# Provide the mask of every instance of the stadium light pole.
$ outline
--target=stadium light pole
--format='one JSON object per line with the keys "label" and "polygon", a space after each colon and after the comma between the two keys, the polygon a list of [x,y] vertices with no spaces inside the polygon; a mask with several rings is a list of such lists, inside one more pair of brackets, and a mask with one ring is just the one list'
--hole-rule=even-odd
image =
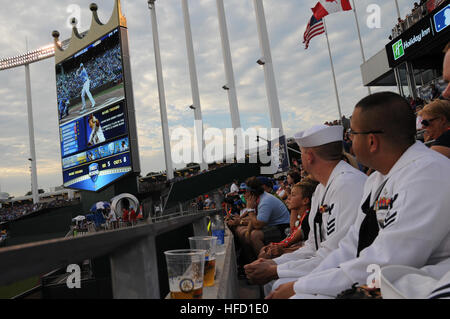
{"label": "stadium light pole", "polygon": [[0,60],[0,70],[4,70],[21,66],[25,66],[25,78],[27,102],[28,124],[29,137],[30,159],[29,157],[31,172],[31,190],[34,204],[39,202],[38,190],[36,157],[35,142],[34,127],[32,103],[31,83],[30,68],[30,64],[54,56],[54,46],[48,46],[28,53],[28,42],[26,48],[27,53],[23,55],[13,57],[13,58],[4,59]]}
{"label": "stadium light pole", "polygon": [[399,7],[398,0],[395,0],[396,10],[397,10],[398,18],[401,18],[400,8]]}
{"label": "stadium light pole", "polygon": [[35,142],[34,129],[32,103],[31,90],[30,68],[29,64],[26,64],[25,67],[26,82],[27,102],[28,124],[29,134],[30,156],[31,168],[31,181],[32,189],[33,203],[35,204],[39,202],[38,196],[37,173]]}
{"label": "stadium light pole", "polygon": [[187,0],[182,0],[182,6],[184,21],[186,43],[190,76],[192,96],[194,107],[195,122],[194,129],[194,136],[196,136],[197,146],[197,152],[194,151],[194,159],[196,154],[201,158],[198,158],[200,165],[202,171],[208,169],[208,166],[204,159],[203,152],[205,148],[205,142],[203,137],[203,133],[204,133],[199,91],[197,74],[194,51],[190,19],[188,3]]}
{"label": "stadium light pole", "polygon": [[[29,137],[30,153],[31,175],[31,192],[32,190],[33,203],[36,204],[39,202],[38,192],[37,175],[36,155],[35,146],[34,126],[32,104],[31,82],[30,69],[30,64],[26,62],[25,67],[26,88],[27,98],[27,105],[28,121]],[[28,41],[26,41],[26,51],[28,51]]]}
{"label": "stadium light pole", "polygon": [[156,15],[155,0],[148,0],[148,7],[151,14],[151,18],[155,59],[157,78],[160,107],[160,109],[162,130],[166,169],[167,175],[167,179],[169,180],[174,178],[174,173],[171,152],[168,123],[167,109],[166,105],[165,92],[162,69],[162,65],[161,61],[159,41],[157,21]]}
{"label": "stadium light pole", "polygon": [[[37,172],[34,130],[32,104],[31,83],[30,68],[30,64],[54,57],[55,53],[55,47],[53,43],[32,51],[28,51],[28,44],[26,44],[27,53],[12,57],[0,59],[0,71],[25,66],[25,76],[27,100],[28,121],[29,137],[30,150],[31,178],[33,202],[38,203],[39,199],[38,195]],[[60,46],[67,47],[69,40],[65,40]]]}
{"label": "stadium light pole", "polygon": [[242,136],[240,136],[241,125],[238,104],[234,74],[231,53],[230,44],[228,35],[224,4],[223,0],[216,0],[218,14],[219,26],[222,44],[222,49],[227,85],[223,85],[223,89],[227,91],[230,109],[232,125],[235,133],[234,138],[234,150],[236,158],[241,153],[241,150],[237,150],[238,145],[243,145],[242,140]]}
{"label": "stadium light pole", "polygon": [[263,66],[265,77],[265,82],[269,108],[272,127],[279,129],[279,136],[283,136],[283,130],[282,121],[275,78],[270,47],[270,43],[267,28],[265,17],[264,8],[262,0],[254,0],[254,5],[257,23],[260,47],[263,55],[261,60],[260,58],[257,63]]}

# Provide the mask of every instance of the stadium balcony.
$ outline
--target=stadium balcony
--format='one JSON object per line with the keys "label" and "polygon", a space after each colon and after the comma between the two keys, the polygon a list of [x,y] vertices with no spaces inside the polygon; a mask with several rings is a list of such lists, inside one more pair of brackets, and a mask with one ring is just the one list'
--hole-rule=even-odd
{"label": "stadium balcony", "polygon": [[445,84],[442,78],[442,63],[444,55],[443,50],[447,43],[450,36],[450,27],[444,21],[445,8],[449,5],[450,0],[436,1],[429,0],[416,10],[416,14],[406,20],[405,28],[394,34],[397,36],[393,38],[382,49],[361,65],[361,72],[364,86],[371,87],[397,87],[399,93],[405,97],[410,97],[415,100],[422,99],[426,101],[439,95]]}
{"label": "stadium balcony", "polygon": [[411,12],[411,14],[408,14],[405,19],[398,23],[393,27],[391,35],[392,39],[396,38],[411,27],[438,7],[446,0],[427,0],[424,4],[420,5]]}

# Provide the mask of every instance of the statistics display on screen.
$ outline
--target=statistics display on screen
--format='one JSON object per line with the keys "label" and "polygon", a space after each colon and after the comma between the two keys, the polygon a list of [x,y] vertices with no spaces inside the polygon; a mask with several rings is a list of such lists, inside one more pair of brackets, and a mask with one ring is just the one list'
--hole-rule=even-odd
{"label": "statistics display on screen", "polygon": [[64,187],[92,191],[98,191],[109,185],[116,180],[133,171],[131,151],[127,104],[125,96],[125,89],[120,32],[119,27],[99,39],[56,66],[56,76],[60,139],[62,161],[63,181]]}

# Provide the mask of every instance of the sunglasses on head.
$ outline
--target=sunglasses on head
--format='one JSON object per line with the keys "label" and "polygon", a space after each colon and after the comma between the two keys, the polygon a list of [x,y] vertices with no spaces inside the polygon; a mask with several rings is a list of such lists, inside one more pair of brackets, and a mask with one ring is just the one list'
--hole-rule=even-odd
{"label": "sunglasses on head", "polygon": [[426,127],[430,126],[432,121],[436,120],[438,118],[435,118],[427,120],[422,120],[421,122],[422,126]]}

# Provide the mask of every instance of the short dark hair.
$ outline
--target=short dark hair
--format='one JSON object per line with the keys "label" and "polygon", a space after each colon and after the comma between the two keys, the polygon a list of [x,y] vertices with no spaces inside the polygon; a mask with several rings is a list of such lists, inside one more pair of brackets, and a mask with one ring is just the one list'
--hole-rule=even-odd
{"label": "short dark hair", "polygon": [[264,190],[262,182],[255,177],[252,177],[247,179],[246,184],[250,189],[250,193],[255,194],[253,195],[259,196],[264,193]]}
{"label": "short dark hair", "polygon": [[293,169],[289,171],[287,175],[291,177],[293,179],[294,183],[295,184],[299,182],[300,182],[301,178],[300,172],[299,172],[296,170]]}
{"label": "short dark hair", "polygon": [[291,188],[298,188],[301,190],[303,198],[307,198],[310,200],[309,205],[311,205],[311,200],[316,188],[319,183],[319,182],[316,181],[311,179],[306,179],[296,184]]}
{"label": "short dark hair", "polygon": [[362,111],[361,116],[362,124],[364,131],[369,131],[382,130],[389,141],[397,145],[406,146],[414,145],[416,133],[416,117],[410,105],[406,99],[398,94],[393,92],[378,92],[370,95],[364,98],[356,104],[356,108],[358,108]]}

